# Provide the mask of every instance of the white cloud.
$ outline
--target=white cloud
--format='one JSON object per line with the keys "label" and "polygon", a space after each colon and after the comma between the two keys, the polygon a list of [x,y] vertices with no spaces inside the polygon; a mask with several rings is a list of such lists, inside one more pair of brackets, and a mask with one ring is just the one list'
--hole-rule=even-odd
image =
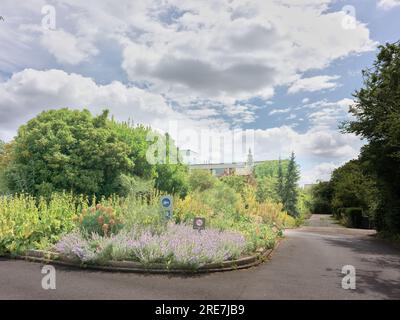
{"label": "white cloud", "polygon": [[332,89],[337,87],[338,83],[334,82],[334,80],[338,80],[341,76],[318,76],[307,78],[301,78],[297,80],[292,84],[288,90],[288,93],[292,94],[300,92],[313,92],[325,89]]}
{"label": "white cloud", "polygon": [[96,55],[98,52],[97,48],[85,38],[77,37],[71,33],[60,30],[47,30],[43,32],[41,38],[41,42],[42,46],[48,50],[56,59],[59,63],[64,64],[70,64],[74,65],[82,62],[86,60],[91,56]]}
{"label": "white cloud", "polygon": [[[31,5],[16,5],[14,1],[5,0],[2,8],[4,15],[18,16],[18,20],[11,21],[0,32],[0,40],[7,49],[0,52],[0,66],[5,70],[15,72],[27,67],[44,69],[49,60],[48,55],[54,56],[59,64],[75,65],[90,62],[94,56],[103,54],[101,44],[105,40],[114,41],[119,62],[113,57],[112,63],[119,63],[129,79],[135,83],[146,83],[148,91],[162,95],[183,105],[203,99],[224,103],[229,99],[231,105],[240,100],[246,100],[253,97],[270,98],[276,86],[300,82],[292,90],[316,90],[333,87],[333,82],[320,79],[297,79],[307,70],[323,69],[336,59],[373,50],[375,45],[365,24],[357,22],[354,29],[341,28],[345,13],[341,11],[334,12],[326,10],[333,0],[266,1],[262,0],[208,1],[148,0],[142,1],[120,0],[117,7],[112,0],[82,2],[74,0],[47,1],[57,8],[57,30],[52,32],[40,32],[40,7],[46,2],[37,0]],[[248,121],[255,119],[254,115],[243,117]],[[34,52],[34,59],[25,53]],[[30,65],[25,65],[28,60],[33,60]],[[107,67],[114,69],[116,65]]]}
{"label": "white cloud", "polygon": [[322,100],[305,106],[305,108],[313,110],[308,114],[308,118],[312,127],[320,130],[329,129],[338,129],[338,124],[343,121],[350,120],[351,116],[348,111],[350,105],[354,104],[353,100],[347,98],[334,102],[330,102],[326,100]]}
{"label": "white cloud", "polygon": [[278,114],[287,113],[291,111],[291,108],[285,108],[283,109],[274,109],[269,112],[269,116],[270,115]]}
{"label": "white cloud", "polygon": [[[193,121],[189,116],[175,111],[161,95],[154,94],[135,87],[128,87],[117,81],[104,85],[99,85],[91,79],[77,74],[69,74],[60,70],[39,71],[31,69],[27,69],[14,75],[8,80],[0,84],[0,94],[2,98],[0,102],[0,138],[9,140],[11,131],[15,134],[17,127],[36,115],[43,110],[66,107],[79,109],[87,108],[94,113],[98,113],[107,107],[116,118],[122,120],[132,119],[137,123],[147,124],[164,131],[168,129],[168,121],[179,121],[188,126],[194,128],[213,124],[212,119],[205,124],[201,121]],[[216,125],[223,127],[227,124],[215,121]]]}
{"label": "white cloud", "polygon": [[311,169],[304,172],[303,171],[302,177],[300,183],[302,185],[311,183],[315,183],[318,181],[329,181],[330,178],[332,173],[339,165],[329,162],[326,162],[318,164]]}
{"label": "white cloud", "polygon": [[395,7],[400,6],[400,0],[378,0],[378,7],[379,7],[385,10],[389,10]]}
{"label": "white cloud", "polygon": [[[195,136],[202,130],[211,130],[210,139],[215,143],[219,134],[229,133],[229,123],[213,118],[215,108],[199,107],[177,112],[162,96],[134,87],[129,87],[117,81],[104,85],[99,85],[90,78],[57,70],[40,71],[31,69],[27,69],[14,75],[5,82],[0,83],[0,94],[2,98],[0,102],[0,139],[10,140],[16,132],[16,128],[43,110],[66,107],[80,109],[84,107],[97,114],[106,107],[119,120],[126,120],[130,117],[136,123],[143,123],[161,131],[170,131],[173,124],[177,124],[178,132],[171,132],[172,136],[179,138],[179,145],[184,145],[185,141],[184,131],[190,130]],[[304,133],[296,132],[293,128],[286,126],[267,129],[258,129],[254,131],[255,143],[253,151],[257,160],[275,159],[280,155],[285,158],[294,150],[299,160],[306,163],[323,162],[341,163],[357,156],[361,143],[359,139],[352,135],[344,135],[335,130],[322,126],[314,125]],[[340,109],[344,109],[351,100],[346,99],[332,103],[325,101],[317,103],[310,110],[314,111],[322,106]],[[212,152],[219,157],[218,145],[217,150]],[[187,146],[194,144],[191,140]],[[248,152],[244,150],[243,157]]]}

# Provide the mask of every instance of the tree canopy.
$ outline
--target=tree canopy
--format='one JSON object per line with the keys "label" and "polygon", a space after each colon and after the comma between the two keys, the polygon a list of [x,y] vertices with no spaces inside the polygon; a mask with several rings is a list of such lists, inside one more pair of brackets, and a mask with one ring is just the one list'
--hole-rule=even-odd
{"label": "tree canopy", "polygon": [[[147,141],[147,136],[151,129],[143,126],[133,127],[126,123],[118,123],[108,118],[108,111],[104,111],[100,116],[94,116],[87,110],[80,111],[65,109],[45,111],[19,128],[18,135],[12,143],[4,147],[6,155],[1,156],[0,163],[4,163],[4,173],[9,189],[13,192],[25,192],[35,195],[47,195],[55,191],[67,190],[80,194],[106,196],[116,193],[126,193],[125,186],[134,185],[136,189],[139,180],[129,180],[130,176],[151,181],[161,190],[184,195],[187,188],[187,184],[184,177],[185,167],[181,164],[150,164],[145,155],[152,141]],[[171,148],[176,149],[171,140]]]}
{"label": "tree canopy", "polygon": [[363,71],[364,81],[364,87],[354,93],[355,103],[350,109],[350,113],[354,116],[354,120],[343,124],[343,131],[356,134],[368,140],[368,144],[363,147],[360,158],[368,169],[371,176],[375,179],[379,193],[379,199],[375,214],[378,229],[392,233],[400,234],[400,42],[379,46],[379,52],[372,68]]}

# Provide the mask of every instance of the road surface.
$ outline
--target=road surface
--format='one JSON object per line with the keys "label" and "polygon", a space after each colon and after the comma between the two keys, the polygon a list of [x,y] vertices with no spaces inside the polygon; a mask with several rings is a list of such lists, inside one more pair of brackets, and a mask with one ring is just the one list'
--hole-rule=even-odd
{"label": "road surface", "polygon": [[[251,269],[194,276],[181,276],[151,275],[90,271],[56,266],[56,290],[43,290],[41,286],[41,264],[17,260],[0,259],[0,299],[400,299],[400,250],[384,242],[374,238],[371,231],[348,229],[338,226],[327,216],[313,215],[305,227],[286,231],[286,236],[272,256],[270,261]],[[343,275],[341,271],[344,265],[353,265],[356,270],[356,290],[344,290],[341,285]]]}

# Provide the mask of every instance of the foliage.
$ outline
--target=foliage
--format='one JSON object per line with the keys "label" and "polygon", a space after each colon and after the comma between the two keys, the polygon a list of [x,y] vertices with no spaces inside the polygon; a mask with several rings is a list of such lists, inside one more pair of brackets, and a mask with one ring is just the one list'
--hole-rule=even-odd
{"label": "foliage", "polygon": [[108,124],[106,111],[98,117],[93,117],[88,110],[81,111],[62,109],[43,112],[20,128],[14,143],[12,163],[7,167],[6,174],[12,191],[19,192],[27,192],[34,195],[48,195],[55,191],[72,191],[76,193],[104,195],[110,195],[115,191],[113,187],[120,174],[129,170],[133,165],[128,156],[128,146],[119,140]]}
{"label": "foliage", "polygon": [[292,151],[291,157],[289,161],[285,177],[283,188],[283,194],[282,203],[284,204],[284,208],[291,216],[297,217],[299,214],[297,206],[298,196],[298,189],[299,171],[297,165],[295,161],[295,156]]}
{"label": "foliage", "polygon": [[364,87],[354,93],[355,103],[349,110],[355,119],[344,124],[343,128],[345,132],[354,133],[368,140],[368,144],[363,147],[360,160],[365,163],[371,175],[376,182],[379,195],[376,207],[373,209],[378,230],[385,233],[394,234],[400,234],[400,111],[400,42],[379,46],[379,52],[372,68],[363,71],[364,81]]}
{"label": "foliage", "polygon": [[53,194],[48,201],[42,197],[37,199],[31,196],[22,194],[18,195],[0,196],[0,253],[18,253],[30,248],[40,248],[45,247],[59,239],[59,236],[74,229],[75,225],[73,220],[81,209],[87,207],[88,200],[83,197],[74,197],[70,194],[64,193],[59,194]]}
{"label": "foliage", "polygon": [[267,177],[265,176],[272,177],[277,177],[280,166],[281,166],[282,171],[285,175],[289,162],[288,160],[271,160],[269,161],[264,161],[261,163],[256,164],[254,167],[254,174],[257,179],[260,178]]}
{"label": "foliage", "polygon": [[207,224],[214,228],[221,230],[233,230],[241,232],[245,235],[250,251],[262,247],[270,247],[274,245],[277,236],[282,228],[296,226],[296,221],[286,213],[282,211],[282,205],[272,202],[259,203],[256,198],[254,192],[254,187],[248,186],[244,189],[242,197],[228,186],[224,183],[203,192],[199,192],[191,193],[184,199],[177,200],[175,204],[175,218],[177,223],[190,223],[194,217],[198,216],[206,218]]}
{"label": "foliage", "polygon": [[6,144],[2,142],[0,154],[0,195],[4,194],[8,194],[10,190],[9,191],[8,184],[6,174],[6,170],[10,163],[12,159],[12,155],[13,143],[8,143]]}
{"label": "foliage", "polygon": [[226,176],[223,176],[221,179],[222,182],[226,184],[236,192],[242,195],[243,194],[245,189],[249,184],[248,177],[244,176],[230,175]]}
{"label": "foliage", "polygon": [[346,226],[354,228],[360,228],[362,224],[363,210],[364,209],[355,207],[357,208],[349,207],[351,208],[345,208],[343,211],[343,222]]}
{"label": "foliage", "polygon": [[191,170],[189,176],[189,187],[191,191],[203,191],[211,188],[216,184],[217,180],[208,170]]}
{"label": "foliage", "polygon": [[56,244],[55,249],[62,254],[68,257],[77,259],[83,262],[104,262],[108,260],[130,260],[140,262],[146,265],[153,263],[163,263],[169,266],[181,266],[196,268],[207,263],[215,263],[224,261],[230,259],[238,258],[246,248],[245,239],[238,233],[209,229],[199,232],[193,230],[191,226],[181,225],[170,223],[162,234],[157,235],[147,232],[136,232],[136,230],[131,230],[128,232],[122,232],[109,238],[103,238],[93,235],[92,238],[86,239],[78,233],[72,233],[67,235]]}
{"label": "foliage", "polygon": [[118,209],[119,215],[123,221],[125,230],[147,230],[153,233],[161,233],[165,228],[166,222],[167,222],[161,211],[159,200],[161,193],[157,190],[154,189],[150,196],[142,197],[129,196],[129,197],[121,199],[118,203],[113,206]]}
{"label": "foliage", "polygon": [[158,190],[166,192],[181,197],[185,197],[188,192],[189,187],[188,180],[188,171],[187,167],[181,164],[158,164],[156,167],[157,176],[155,182],[155,186]]}
{"label": "foliage", "polygon": [[[163,191],[176,195],[180,197],[185,197],[188,192],[189,188],[188,177],[188,168],[181,163],[179,153],[177,148],[174,144],[174,141],[170,137],[167,132],[164,137],[158,136],[156,140],[160,140],[163,145],[165,145],[165,161],[160,162],[156,166],[156,171],[157,173],[155,182],[155,186],[158,190]],[[159,158],[163,160],[163,157]]]}
{"label": "foliage", "polygon": [[299,214],[297,218],[296,217],[296,222],[297,226],[302,224],[304,220],[309,218],[311,214],[312,203],[313,199],[312,191],[308,189],[298,188],[298,198],[297,207]]}
{"label": "foliage", "polygon": [[313,187],[311,192],[312,192],[311,212],[315,214],[329,214],[333,213],[332,210],[332,205],[333,189],[332,184],[329,180],[325,182],[320,182]]}
{"label": "foliage", "polygon": [[276,184],[276,193],[279,200],[279,202],[280,200],[283,204],[285,200],[285,189],[284,176],[281,159],[279,159],[278,166],[278,172]]}
{"label": "foliage", "polygon": [[134,165],[129,172],[129,176],[141,177],[144,180],[153,180],[156,176],[156,167],[148,161],[146,157],[147,150],[148,150],[151,143],[147,138],[152,131],[150,127],[146,127],[142,125],[134,126],[128,122],[124,122],[120,123],[113,120],[109,122],[111,128],[120,141],[123,141],[129,148],[128,156]]}
{"label": "foliage", "polygon": [[266,177],[258,178],[257,181],[257,188],[255,192],[256,194],[257,201],[261,203],[267,201],[278,202],[276,203],[280,202],[280,198],[279,198],[276,186],[277,186],[277,181],[276,177],[264,176]]}
{"label": "foliage", "polygon": [[332,174],[331,182],[332,190],[332,195],[331,206],[334,213],[340,208],[361,207],[372,216],[372,212],[375,205],[375,196],[377,191],[373,180],[363,171],[363,167],[361,162],[353,159],[341,167],[336,169]]}
{"label": "foliage", "polygon": [[119,176],[118,188],[119,192],[117,193],[121,196],[126,197],[143,197],[150,198],[154,191],[154,180],[148,180],[144,178],[137,176],[132,176],[123,174]]}
{"label": "foliage", "polygon": [[93,233],[96,233],[102,236],[109,236],[118,233],[122,228],[122,224],[116,216],[114,211],[112,207],[106,207],[99,204],[90,208],[84,209],[81,214],[77,219],[79,222],[79,227],[83,234],[89,235]]}

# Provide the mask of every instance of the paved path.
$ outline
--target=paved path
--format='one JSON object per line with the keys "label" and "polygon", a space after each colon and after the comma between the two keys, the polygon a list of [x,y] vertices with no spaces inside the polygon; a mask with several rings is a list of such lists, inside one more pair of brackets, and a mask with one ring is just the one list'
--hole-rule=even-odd
{"label": "paved path", "polygon": [[[41,287],[41,264],[16,260],[0,259],[0,299],[184,299],[396,299],[400,299],[400,250],[374,238],[371,231],[348,229],[335,225],[329,217],[314,215],[303,228],[286,231],[286,237],[274,253],[271,260],[257,267],[251,269],[191,277],[156,275],[147,275],[90,271],[57,267],[57,289],[45,291]],[[343,265],[353,265],[356,269],[357,290],[345,290],[341,288],[342,275],[341,270]]]}

